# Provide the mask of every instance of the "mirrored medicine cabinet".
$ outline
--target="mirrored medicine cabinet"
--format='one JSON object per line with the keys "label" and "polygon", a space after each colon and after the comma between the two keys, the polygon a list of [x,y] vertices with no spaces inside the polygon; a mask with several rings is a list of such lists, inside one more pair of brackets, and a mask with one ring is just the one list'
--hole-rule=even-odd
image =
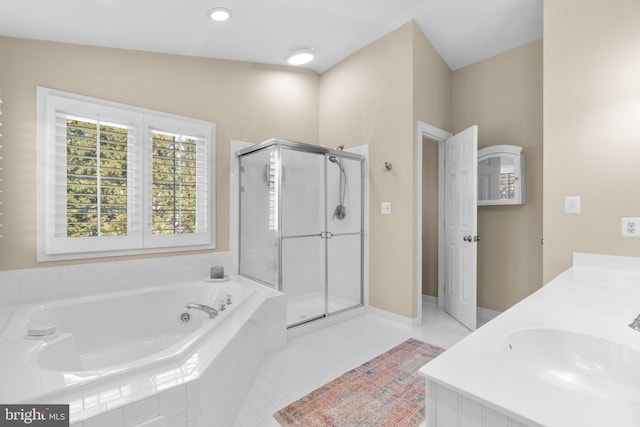
{"label": "mirrored medicine cabinet", "polygon": [[483,148],[478,151],[478,206],[497,205],[507,205],[524,204],[526,200],[525,163],[525,157],[522,151],[522,147],[511,145],[496,145]]}

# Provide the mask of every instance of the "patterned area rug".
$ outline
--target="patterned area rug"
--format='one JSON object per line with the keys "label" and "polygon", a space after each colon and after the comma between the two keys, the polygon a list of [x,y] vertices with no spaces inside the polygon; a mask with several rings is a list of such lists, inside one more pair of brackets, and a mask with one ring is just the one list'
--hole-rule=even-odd
{"label": "patterned area rug", "polygon": [[333,427],[377,426],[388,427],[421,425],[425,418],[425,383],[423,378],[418,375],[418,369],[445,350],[412,338],[401,344],[352,370],[275,413],[274,417],[282,426]]}

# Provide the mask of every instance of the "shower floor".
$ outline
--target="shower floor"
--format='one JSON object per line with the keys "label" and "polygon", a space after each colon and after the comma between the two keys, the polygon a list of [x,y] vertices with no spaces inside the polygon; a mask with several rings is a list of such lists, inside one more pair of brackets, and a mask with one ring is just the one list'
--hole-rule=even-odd
{"label": "shower floor", "polygon": [[[323,292],[315,292],[295,297],[288,298],[287,307],[287,326],[306,321],[324,315],[325,311],[325,296]],[[355,302],[331,296],[329,298],[329,308],[328,312],[331,313],[359,305],[359,302]]]}

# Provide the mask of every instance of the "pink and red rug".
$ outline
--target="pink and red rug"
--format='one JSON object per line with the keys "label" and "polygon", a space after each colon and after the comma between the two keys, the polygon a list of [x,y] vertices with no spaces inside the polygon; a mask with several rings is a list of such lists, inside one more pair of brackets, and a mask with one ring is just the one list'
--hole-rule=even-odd
{"label": "pink and red rug", "polygon": [[425,381],[418,374],[418,369],[445,350],[412,338],[401,344],[352,370],[275,413],[274,418],[283,426],[325,427],[368,426],[394,427],[399,426],[418,426],[425,420]]}

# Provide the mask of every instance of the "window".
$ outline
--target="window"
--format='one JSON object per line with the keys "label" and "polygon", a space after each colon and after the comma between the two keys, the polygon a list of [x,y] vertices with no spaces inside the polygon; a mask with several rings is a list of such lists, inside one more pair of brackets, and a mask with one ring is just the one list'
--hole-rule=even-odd
{"label": "window", "polygon": [[214,144],[215,124],[38,87],[38,261],[208,248],[214,248]]}
{"label": "window", "polygon": [[66,237],[117,236],[127,236],[128,226],[127,172],[129,168],[128,161],[128,147],[131,143],[130,128],[123,125],[61,115],[62,124],[66,130],[66,221],[59,224],[66,228]]}

